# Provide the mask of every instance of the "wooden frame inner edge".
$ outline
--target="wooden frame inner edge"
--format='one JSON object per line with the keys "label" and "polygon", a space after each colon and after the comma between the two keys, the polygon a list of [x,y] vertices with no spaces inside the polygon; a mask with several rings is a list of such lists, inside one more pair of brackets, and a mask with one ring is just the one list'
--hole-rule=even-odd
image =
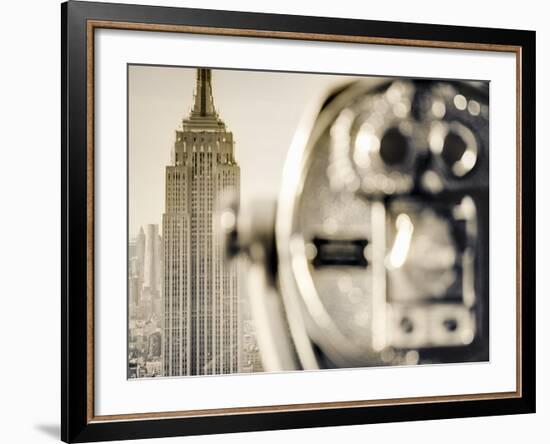
{"label": "wooden frame inner edge", "polygon": [[[176,418],[298,411],[412,404],[518,398],[522,397],[522,267],[522,241],[521,237],[522,223],[521,205],[522,197],[522,47],[517,45],[508,45],[374,37],[259,30],[178,25],[155,24],[97,20],[87,20],[87,42],[86,46],[87,74],[87,145],[86,149],[87,165],[87,353],[87,423],[168,418]],[[371,400],[329,402],[207,409],[164,412],[152,412],[95,416],[94,411],[94,31],[98,28],[143,31],[188,33],[195,34],[268,38],[402,46],[432,48],[456,49],[514,53],[516,57],[516,391],[442,396],[432,396]]]}

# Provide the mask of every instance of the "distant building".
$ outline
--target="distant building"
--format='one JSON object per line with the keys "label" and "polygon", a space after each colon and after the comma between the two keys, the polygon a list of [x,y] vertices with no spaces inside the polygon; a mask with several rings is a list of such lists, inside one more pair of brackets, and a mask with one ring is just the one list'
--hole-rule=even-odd
{"label": "distant building", "polygon": [[264,371],[256,335],[254,323],[251,319],[243,320],[242,339],[242,349],[243,357],[240,372],[247,373],[262,372]]}
{"label": "distant building", "polygon": [[147,224],[146,229],[145,244],[144,259],[143,284],[145,288],[148,288],[152,295],[160,295],[161,288],[162,268],[162,256],[163,248],[160,236],[159,235],[159,228],[157,224]]}
{"label": "distant building", "polygon": [[154,361],[150,361],[146,362],[145,366],[145,374],[142,376],[150,377],[161,376],[162,372],[162,361],[160,360],[152,360]]}
{"label": "distant building", "polygon": [[128,295],[129,313],[130,319],[134,320],[138,318],[138,310],[140,302],[141,296],[141,289],[139,283],[139,278],[137,275],[133,274],[130,267],[128,275]]}
{"label": "distant building", "polygon": [[215,210],[219,196],[228,189],[239,193],[240,181],[240,170],[235,160],[233,136],[215,110],[212,92],[212,72],[208,69],[198,69],[193,109],[177,131],[172,156],[172,164],[166,167],[165,211],[163,215],[164,269],[163,301],[164,315],[163,375],[170,376],[235,373],[239,368],[239,310],[237,273],[236,264],[224,261],[222,249],[222,234],[217,227]]}
{"label": "distant building", "polygon": [[143,228],[141,226],[135,242],[136,246],[135,247],[137,263],[139,264],[138,274],[140,281],[140,286],[143,285],[144,279],[145,250],[146,238]]}
{"label": "distant building", "polygon": [[128,379],[138,378],[138,367],[137,360],[134,358],[129,357],[128,366],[128,373],[127,375]]}
{"label": "distant building", "polygon": [[162,357],[161,338],[161,331],[156,331],[148,336],[148,359],[153,359]]}

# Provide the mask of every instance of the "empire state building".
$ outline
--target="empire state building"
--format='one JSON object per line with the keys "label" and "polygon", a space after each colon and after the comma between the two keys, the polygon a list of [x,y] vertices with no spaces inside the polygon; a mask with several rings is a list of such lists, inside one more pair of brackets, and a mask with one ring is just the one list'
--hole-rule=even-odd
{"label": "empire state building", "polygon": [[163,302],[164,316],[163,375],[168,376],[197,375],[235,373],[239,370],[239,320],[238,275],[235,263],[223,260],[222,235],[217,223],[215,210],[219,196],[230,189],[238,195],[240,187],[240,170],[235,160],[233,135],[219,117],[214,105],[212,90],[212,74],[210,69],[198,69],[193,109],[176,132],[176,140],[173,148],[171,164],[166,167],[165,180],[165,211],[163,215],[164,262]]}

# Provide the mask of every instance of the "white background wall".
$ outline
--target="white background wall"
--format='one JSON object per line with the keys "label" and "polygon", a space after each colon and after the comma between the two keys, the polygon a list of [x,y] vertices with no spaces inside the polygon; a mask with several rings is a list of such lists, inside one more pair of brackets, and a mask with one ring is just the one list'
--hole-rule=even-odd
{"label": "white background wall", "polygon": [[[0,441],[7,443],[40,443],[57,441],[59,432],[60,316],[60,56],[60,14],[58,0],[27,0],[1,3],[0,10],[0,182],[0,434]],[[547,252],[550,247],[548,225],[550,209],[545,191],[550,189],[550,160],[548,128],[550,91],[550,36],[549,15],[544,2],[535,0],[488,2],[465,0],[452,2],[403,0],[362,2],[350,0],[318,1],[273,0],[266,2],[239,0],[225,2],[221,0],[157,1],[149,0],[149,4],[281,13],[526,29],[537,30],[537,245],[537,287],[538,413],[534,415],[359,426],[168,439],[150,442],[218,443],[333,442],[380,442],[387,443],[414,442],[451,444],[486,440],[502,443],[527,441],[537,443],[548,442],[548,423],[550,419],[549,349],[546,345],[550,326],[546,319],[550,306],[546,297],[550,289],[546,270]]]}

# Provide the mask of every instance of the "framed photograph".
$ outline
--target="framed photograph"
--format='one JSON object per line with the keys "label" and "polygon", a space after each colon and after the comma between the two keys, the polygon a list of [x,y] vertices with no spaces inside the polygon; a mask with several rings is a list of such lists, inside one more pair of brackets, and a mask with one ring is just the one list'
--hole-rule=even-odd
{"label": "framed photograph", "polygon": [[535,32],[524,31],[69,1],[62,5],[62,439],[67,443],[524,413],[535,412]]}

